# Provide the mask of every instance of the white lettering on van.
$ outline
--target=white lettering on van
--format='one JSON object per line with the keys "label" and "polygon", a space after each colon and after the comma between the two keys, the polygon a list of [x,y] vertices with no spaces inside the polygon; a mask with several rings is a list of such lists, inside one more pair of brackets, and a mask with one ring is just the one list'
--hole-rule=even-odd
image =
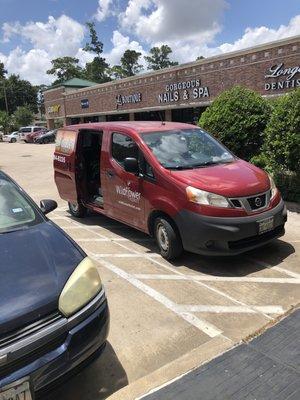
{"label": "white lettering on van", "polygon": [[116,191],[118,195],[125,197],[129,200],[134,203],[140,203],[141,193],[136,191],[132,191],[129,187],[121,186],[116,185]]}

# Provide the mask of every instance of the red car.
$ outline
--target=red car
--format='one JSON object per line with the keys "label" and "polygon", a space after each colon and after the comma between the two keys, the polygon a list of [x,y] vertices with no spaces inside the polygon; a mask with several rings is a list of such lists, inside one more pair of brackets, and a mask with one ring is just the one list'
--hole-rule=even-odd
{"label": "red car", "polygon": [[58,131],[54,159],[55,181],[61,198],[68,201],[70,212],[77,217],[83,217],[88,209],[115,219],[149,234],[155,237],[161,253],[167,259],[173,259],[180,255],[183,249],[199,254],[214,255],[227,255],[238,254],[262,245],[283,235],[287,214],[284,203],[272,179],[267,173],[253,165],[238,158],[205,131],[192,125],[168,122],[109,122],[69,126]]}
{"label": "red car", "polygon": [[38,138],[45,133],[49,131],[45,128],[41,128],[40,130],[36,131],[33,132],[26,135],[26,142],[28,143],[32,143]]}

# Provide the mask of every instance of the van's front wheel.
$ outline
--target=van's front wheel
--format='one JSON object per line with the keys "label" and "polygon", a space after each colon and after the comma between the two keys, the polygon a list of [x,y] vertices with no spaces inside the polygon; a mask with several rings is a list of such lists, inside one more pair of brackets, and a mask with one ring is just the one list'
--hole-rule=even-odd
{"label": "van's front wheel", "polygon": [[170,260],[174,259],[180,256],[183,250],[182,242],[179,234],[169,221],[164,218],[159,217],[155,221],[154,228],[155,238],[161,254],[165,259]]}
{"label": "van's front wheel", "polygon": [[87,211],[87,209],[80,203],[74,203],[68,202],[68,204],[69,210],[72,215],[77,218],[81,218],[85,216]]}

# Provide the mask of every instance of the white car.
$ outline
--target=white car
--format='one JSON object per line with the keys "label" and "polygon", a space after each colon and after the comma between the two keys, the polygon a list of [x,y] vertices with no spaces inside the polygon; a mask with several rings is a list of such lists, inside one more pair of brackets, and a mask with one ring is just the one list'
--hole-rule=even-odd
{"label": "white car", "polygon": [[20,140],[24,141],[26,144],[27,140],[27,135],[32,133],[35,132],[40,131],[44,128],[43,127],[37,126],[28,126],[24,127],[21,127],[18,132],[19,132],[19,136]]}
{"label": "white car", "polygon": [[3,137],[3,141],[5,142],[14,143],[18,141],[19,139],[19,133],[20,132],[16,131],[11,133],[7,135],[4,135]]}

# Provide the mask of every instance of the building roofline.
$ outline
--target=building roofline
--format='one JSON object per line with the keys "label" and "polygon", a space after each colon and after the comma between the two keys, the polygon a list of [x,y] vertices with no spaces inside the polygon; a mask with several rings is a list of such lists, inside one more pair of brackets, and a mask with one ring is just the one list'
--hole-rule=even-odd
{"label": "building roofline", "polygon": [[[148,77],[155,76],[175,71],[197,66],[216,61],[220,61],[226,59],[241,56],[247,54],[265,50],[283,45],[294,43],[300,41],[300,35],[287,38],[258,45],[243,49],[216,55],[210,57],[195,61],[186,63],[171,67],[162,69],[155,71],[151,71],[125,78],[107,82],[84,88],[76,90],[76,93],[78,93],[96,89],[124,83],[133,81],[137,79],[143,79]],[[69,95],[73,94],[73,91],[66,94]]]}

